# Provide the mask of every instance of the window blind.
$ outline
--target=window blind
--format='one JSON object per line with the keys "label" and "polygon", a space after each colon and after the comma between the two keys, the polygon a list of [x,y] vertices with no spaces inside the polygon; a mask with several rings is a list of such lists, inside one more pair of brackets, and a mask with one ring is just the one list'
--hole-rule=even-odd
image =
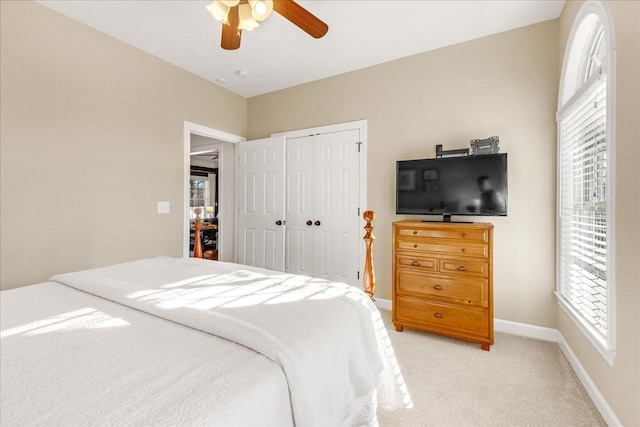
{"label": "window blind", "polygon": [[606,340],[607,334],[607,149],[606,126],[606,77],[603,75],[592,83],[591,87],[585,91],[583,96],[567,110],[561,120],[560,163],[561,184],[560,191],[560,294],[592,328],[597,335]]}

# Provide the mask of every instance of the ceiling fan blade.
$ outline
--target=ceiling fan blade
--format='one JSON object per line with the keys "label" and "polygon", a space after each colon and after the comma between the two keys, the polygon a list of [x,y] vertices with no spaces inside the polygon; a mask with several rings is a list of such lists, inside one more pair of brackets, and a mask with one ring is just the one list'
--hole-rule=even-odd
{"label": "ceiling fan blade", "polygon": [[222,26],[221,47],[226,50],[235,50],[240,47],[241,39],[241,30],[238,29],[239,17],[238,12],[238,8],[237,6],[230,9],[228,16],[228,22]]}
{"label": "ceiling fan blade", "polygon": [[288,20],[310,35],[315,38],[322,38],[328,31],[328,25],[319,19],[294,1],[292,0],[274,0],[273,5],[274,10]]}

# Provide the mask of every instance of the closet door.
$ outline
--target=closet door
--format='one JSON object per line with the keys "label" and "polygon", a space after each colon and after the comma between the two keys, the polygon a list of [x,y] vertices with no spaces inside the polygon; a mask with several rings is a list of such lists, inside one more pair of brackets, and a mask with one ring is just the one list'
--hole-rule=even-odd
{"label": "closet door", "polygon": [[359,213],[360,187],[360,167],[361,157],[358,149],[360,138],[358,129],[339,132],[322,134],[314,136],[314,214],[313,222],[315,231],[314,242],[314,276],[359,286],[358,272],[360,268],[359,257],[359,250],[362,243],[361,234],[363,234]]}
{"label": "closet door", "polygon": [[284,271],[284,239],[285,231],[284,218],[285,140],[283,136],[239,143],[237,149],[238,166],[237,175],[238,233],[238,263],[280,271]]}
{"label": "closet door", "polygon": [[313,225],[314,215],[314,136],[296,138],[287,138],[286,145],[286,173],[285,183],[286,187],[285,206],[286,221],[285,242],[285,271],[289,273],[314,276],[314,258],[313,251],[315,226]]}

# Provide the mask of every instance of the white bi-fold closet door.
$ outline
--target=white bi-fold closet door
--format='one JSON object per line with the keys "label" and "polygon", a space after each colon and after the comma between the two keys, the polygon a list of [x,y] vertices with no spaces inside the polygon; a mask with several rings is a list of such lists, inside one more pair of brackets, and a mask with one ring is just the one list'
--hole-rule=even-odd
{"label": "white bi-fold closet door", "polygon": [[284,165],[285,137],[274,137],[261,140],[249,141],[239,143],[236,150],[238,160],[237,179],[236,183],[238,211],[238,263],[280,271],[284,271],[284,256],[285,252],[284,241],[284,202],[285,176]]}
{"label": "white bi-fold closet door", "polygon": [[286,232],[285,237],[285,271],[293,273],[350,283],[358,283],[359,257],[359,248],[362,243],[359,213],[359,188],[360,156],[358,150],[359,135],[357,129],[288,139],[286,144],[285,197]]}
{"label": "white bi-fold closet door", "polygon": [[238,146],[239,162],[238,186],[239,216],[239,263],[349,283],[359,287],[361,236],[360,205],[360,182],[361,154],[359,150],[360,132],[356,129],[307,136],[283,138],[277,137],[242,143]]}

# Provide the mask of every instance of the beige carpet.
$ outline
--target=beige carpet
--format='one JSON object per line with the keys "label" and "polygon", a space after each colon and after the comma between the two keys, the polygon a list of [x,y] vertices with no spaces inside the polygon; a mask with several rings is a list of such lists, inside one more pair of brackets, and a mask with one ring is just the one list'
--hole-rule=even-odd
{"label": "beige carpet", "polygon": [[496,332],[495,343],[490,352],[482,351],[479,345],[431,334],[408,330],[399,333],[392,327],[390,311],[381,310],[399,363],[415,408],[395,413],[378,410],[380,426],[537,426],[607,426],[556,344]]}

